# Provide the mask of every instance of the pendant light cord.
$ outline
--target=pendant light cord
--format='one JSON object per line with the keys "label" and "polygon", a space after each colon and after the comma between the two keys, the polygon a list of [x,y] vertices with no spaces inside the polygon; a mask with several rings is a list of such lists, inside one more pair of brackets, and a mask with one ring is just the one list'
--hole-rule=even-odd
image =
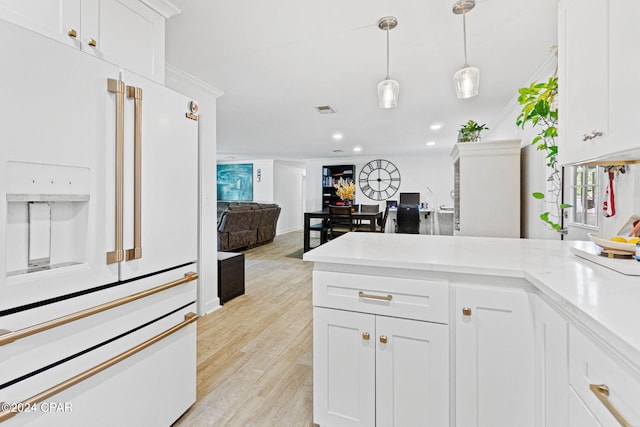
{"label": "pendant light cord", "polygon": [[464,62],[464,67],[468,67],[467,54],[467,50],[466,31],[466,12],[467,11],[463,12],[463,30],[464,50],[464,58],[465,64]]}
{"label": "pendant light cord", "polygon": [[387,67],[386,78],[388,81],[389,77],[389,25],[388,23],[386,27],[387,43]]}

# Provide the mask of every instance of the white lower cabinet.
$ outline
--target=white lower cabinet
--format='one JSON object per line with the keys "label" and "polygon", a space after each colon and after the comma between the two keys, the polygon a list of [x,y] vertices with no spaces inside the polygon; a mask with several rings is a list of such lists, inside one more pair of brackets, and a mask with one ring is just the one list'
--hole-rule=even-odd
{"label": "white lower cabinet", "polygon": [[544,427],[640,426],[640,375],[624,361],[614,354],[608,344],[589,336],[578,327],[575,320],[566,320],[570,317],[554,309],[541,298],[537,298],[535,308],[536,324],[536,403],[537,425]]}
{"label": "white lower cabinet", "polygon": [[408,426],[415,425],[439,427],[449,425],[449,376],[448,325],[318,307],[314,307],[314,422],[323,426]]}
{"label": "white lower cabinet", "polygon": [[571,423],[567,422],[566,426],[587,427],[601,427],[601,425],[573,389],[568,389],[568,418]]}
{"label": "white lower cabinet", "polygon": [[469,281],[469,275],[441,275],[439,279],[395,278],[391,273],[375,275],[315,270],[313,284],[314,321],[313,354],[314,422],[322,426],[378,426],[539,427],[640,426],[640,372],[626,359],[584,325],[576,316],[546,295],[537,295],[528,282],[519,279],[476,277]]}
{"label": "white lower cabinet", "polygon": [[[640,375],[626,366],[624,362],[615,357],[605,346],[588,337],[576,327],[571,326],[569,330],[569,383],[571,399],[568,426],[573,427],[581,427],[585,425],[605,426],[610,427],[623,425],[634,426],[640,426]],[[591,424],[586,423],[585,420],[590,420]]]}
{"label": "white lower cabinet", "polygon": [[493,427],[534,426],[535,413],[534,396],[534,324],[532,294],[520,288],[502,288],[474,285],[456,285],[455,298],[455,407],[456,425],[462,427]]}
{"label": "white lower cabinet", "polygon": [[536,412],[538,420],[537,425],[544,427],[566,427],[568,423],[568,352],[567,344],[568,340],[568,324],[566,320],[540,298],[536,298],[535,310],[536,358]]}
{"label": "white lower cabinet", "polygon": [[375,331],[375,316],[361,313],[313,307],[313,317],[314,423],[327,426],[370,426],[375,425]]}

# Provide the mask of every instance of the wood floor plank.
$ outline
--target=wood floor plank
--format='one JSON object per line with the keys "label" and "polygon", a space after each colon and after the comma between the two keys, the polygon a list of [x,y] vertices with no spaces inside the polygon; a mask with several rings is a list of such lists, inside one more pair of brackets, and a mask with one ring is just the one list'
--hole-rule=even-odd
{"label": "wood floor plank", "polygon": [[245,295],[234,298],[217,311],[198,320],[197,385],[197,402],[174,425],[174,427],[226,426],[259,427],[284,426],[312,426],[312,291],[311,280],[313,263],[301,261],[302,231],[277,236],[272,243],[245,251]]}

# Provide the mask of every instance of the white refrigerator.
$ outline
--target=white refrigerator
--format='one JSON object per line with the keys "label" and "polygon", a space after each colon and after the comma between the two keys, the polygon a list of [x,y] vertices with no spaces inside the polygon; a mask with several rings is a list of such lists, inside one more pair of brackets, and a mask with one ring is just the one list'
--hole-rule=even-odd
{"label": "white refrigerator", "polygon": [[0,20],[0,50],[3,60],[0,69],[0,312],[0,420],[3,426],[108,425],[162,426],[171,424],[195,402],[197,242],[197,155],[197,116],[190,111],[192,100],[112,64],[9,23]]}

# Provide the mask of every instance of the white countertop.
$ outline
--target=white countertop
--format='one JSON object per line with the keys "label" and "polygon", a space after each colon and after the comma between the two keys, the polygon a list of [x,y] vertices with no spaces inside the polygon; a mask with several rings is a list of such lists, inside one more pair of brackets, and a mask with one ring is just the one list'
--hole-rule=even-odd
{"label": "white countertop", "polygon": [[349,233],[304,254],[304,260],[324,263],[458,273],[524,278],[563,309],[571,317],[590,329],[595,335],[604,340],[640,372],[640,276],[625,275],[576,256],[570,253],[571,246],[589,250],[595,245],[591,242],[425,235],[392,234],[384,233]]}

